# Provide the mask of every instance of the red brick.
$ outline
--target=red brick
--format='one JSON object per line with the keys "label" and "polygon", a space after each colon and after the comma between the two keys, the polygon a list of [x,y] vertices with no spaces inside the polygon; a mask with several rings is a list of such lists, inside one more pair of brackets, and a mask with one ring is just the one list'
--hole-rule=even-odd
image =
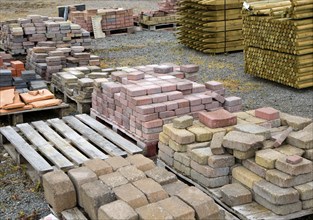
{"label": "red brick", "polygon": [[132,72],[128,73],[127,78],[129,80],[135,80],[135,81],[137,80],[144,79],[144,73],[142,72],[136,71],[138,72]]}
{"label": "red brick", "polygon": [[194,94],[194,96],[201,98],[201,103],[204,104],[212,103],[212,97],[208,95],[201,93],[199,94]]}
{"label": "red brick", "polygon": [[203,104],[199,104],[201,105],[191,106],[190,109],[191,112],[196,112],[201,111],[205,109],[205,105]]}
{"label": "red brick", "polygon": [[205,109],[208,110],[214,109],[220,107],[220,103],[217,101],[211,101],[213,102],[205,105]]}
{"label": "red brick", "polygon": [[213,99],[221,103],[224,103],[225,102],[225,98],[219,94],[215,92],[207,91],[209,92],[204,93],[207,95],[212,96]]}
{"label": "red brick", "polygon": [[176,101],[168,101],[163,103],[166,105],[167,111],[169,111],[174,110],[178,108],[178,105]]}
{"label": "red brick", "polygon": [[152,105],[145,105],[143,106],[137,106],[136,109],[136,113],[137,111],[140,115],[141,114],[145,115],[154,113],[154,106]]}
{"label": "red brick", "polygon": [[165,83],[161,85],[160,84],[162,92],[167,92],[176,91],[176,84],[170,83]]}
{"label": "red brick", "polygon": [[181,81],[183,82],[179,82],[175,85],[177,86],[177,90],[181,91],[184,90],[191,90],[192,88],[192,83],[188,81]]}
{"label": "red brick", "polygon": [[301,162],[302,162],[303,158],[297,155],[293,155],[291,156],[287,156],[286,161],[287,163],[292,164],[297,164]]}
{"label": "red brick", "polygon": [[184,98],[183,97],[183,96],[182,92],[178,91],[174,91],[165,93],[168,97],[169,102],[170,101],[180,99]]}
{"label": "red brick", "polygon": [[152,104],[152,98],[149,96],[141,96],[137,97],[132,97],[131,100],[132,103],[137,106]]}
{"label": "red brick", "polygon": [[153,104],[153,105],[155,109],[155,112],[159,112],[166,111],[166,105],[163,103],[157,103]]}
{"label": "red brick", "polygon": [[256,117],[261,118],[267,120],[274,120],[279,118],[279,111],[271,107],[263,107],[265,108],[260,108],[255,110],[255,115]]}
{"label": "red brick", "polygon": [[154,94],[149,96],[152,98],[152,102],[155,103],[159,103],[166,102],[167,100],[167,95],[165,94],[159,93],[161,94]]}
{"label": "red brick", "polygon": [[175,116],[175,111],[167,111],[163,112],[159,112],[159,118],[163,119],[166,118],[172,117]]}
{"label": "red brick", "polygon": [[189,100],[183,99],[177,99],[179,100],[175,100],[178,105],[179,108],[183,108],[191,106],[190,105]]}
{"label": "red brick", "polygon": [[223,84],[219,82],[215,81],[209,81],[205,83],[206,88],[214,91],[217,90],[219,90],[223,88]]}
{"label": "red brick", "polygon": [[147,93],[148,95],[153,94],[161,93],[161,86],[157,85],[151,85],[146,87],[145,87],[147,91]]}
{"label": "red brick", "polygon": [[147,91],[145,87],[132,86],[134,87],[129,87],[127,90],[127,95],[134,97],[138,96],[142,96],[147,95]]}
{"label": "red brick", "polygon": [[184,99],[188,100],[190,104],[190,106],[193,106],[200,105],[202,101],[201,98],[198,97],[194,95],[187,95],[189,96],[185,96]]}
{"label": "red brick", "polygon": [[153,120],[158,119],[158,113],[152,113],[154,114],[144,115],[138,115],[138,119],[143,122],[145,122]]}
{"label": "red brick", "polygon": [[148,128],[154,128],[159,127],[163,125],[163,121],[161,119],[158,119],[150,121],[146,122],[143,122],[142,125],[143,127]]}
{"label": "red brick", "polygon": [[210,112],[201,112],[198,114],[200,122],[211,128],[216,128],[229,126],[234,125],[237,123],[237,117],[234,115],[223,109],[221,109],[216,111]]}
{"label": "red brick", "polygon": [[190,107],[186,107],[182,108],[179,108],[175,110],[175,114],[178,116],[184,115],[190,113]]}
{"label": "red brick", "polygon": [[180,91],[184,94],[182,95],[188,95],[192,94],[192,89],[187,89],[189,90],[184,90]]}
{"label": "red brick", "polygon": [[181,65],[180,67],[180,71],[184,72],[185,73],[195,73],[199,71],[199,66],[197,65],[192,64],[188,64],[186,65]]}
{"label": "red brick", "polygon": [[21,70],[24,69],[25,71],[24,63],[20,61],[12,61],[10,62],[12,67],[13,68],[17,70]]}

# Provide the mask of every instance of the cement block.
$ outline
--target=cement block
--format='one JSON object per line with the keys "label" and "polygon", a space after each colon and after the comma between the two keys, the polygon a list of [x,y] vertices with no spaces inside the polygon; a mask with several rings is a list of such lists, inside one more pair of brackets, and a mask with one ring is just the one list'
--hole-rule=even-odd
{"label": "cement block", "polygon": [[226,133],[224,132],[218,132],[213,135],[212,140],[210,144],[211,152],[215,155],[220,155],[225,153],[225,151],[222,145],[223,139]]}
{"label": "cement block", "polygon": [[138,188],[138,189],[144,193],[149,202],[150,203],[154,203],[164,199],[168,198],[168,196],[167,192],[163,189],[161,185],[152,179],[151,178],[147,178],[145,179],[139,180],[135,182],[133,182],[133,185]]}
{"label": "cement block", "polygon": [[285,157],[285,155],[276,151],[272,149],[263,149],[265,150],[260,150],[256,152],[255,158],[255,162],[259,165],[264,167],[268,169],[273,169],[275,168],[275,164],[276,160],[280,158]]}
{"label": "cement block", "polygon": [[98,158],[94,159],[92,159],[84,162],[84,165],[95,173],[98,177],[102,175],[109,174],[107,173],[112,173],[113,171],[112,167],[109,164],[102,160]]}
{"label": "cement block", "polygon": [[297,164],[291,164],[286,162],[286,157],[282,157],[282,158],[277,159],[275,165],[276,169],[291,175],[298,175],[308,173],[312,173],[313,167],[313,162],[306,159],[303,159],[302,162],[301,162]]}
{"label": "cement block", "polygon": [[300,199],[303,200],[308,200],[313,199],[313,183],[311,180],[310,182],[300,185],[294,187],[300,194]]}
{"label": "cement block", "polygon": [[188,154],[192,160],[200,164],[204,165],[208,164],[208,158],[213,155],[210,148],[208,147],[206,148],[199,148],[191,150]]}
{"label": "cement block", "polygon": [[302,204],[299,200],[299,202],[282,205],[277,205],[269,202],[258,194],[255,194],[254,197],[255,201],[266,208],[270,210],[278,215],[287,215],[296,212],[301,211],[302,207]]}
{"label": "cement block", "polygon": [[70,209],[75,207],[77,202],[76,194],[74,186],[70,179],[63,171],[59,170],[55,171],[44,174],[42,178],[43,182],[44,195],[47,202],[51,205],[53,210],[57,213],[59,213],[63,211],[63,210]]}
{"label": "cement block", "polygon": [[146,178],[146,176],[144,172],[136,168],[135,166],[131,165],[129,166],[127,166],[119,168],[117,171],[123,176],[130,182],[133,182],[142,179]]}
{"label": "cement block", "polygon": [[275,185],[265,180],[260,180],[262,181],[257,181],[253,186],[253,192],[261,196],[269,202],[278,205],[282,205],[287,204],[294,203],[299,201],[299,195],[298,191],[293,188],[282,188]]}
{"label": "cement block", "polygon": [[229,183],[229,177],[227,176],[222,176],[210,178],[206,177],[203,175],[199,173],[194,170],[191,170],[190,173],[191,178],[195,181],[199,183],[205,187],[212,188],[220,187]]}
{"label": "cement block", "polygon": [[194,161],[191,161],[191,168],[195,170],[197,172],[201,174],[206,177],[213,178],[228,175],[230,170],[229,167],[215,168],[213,168],[207,165],[203,165],[199,164]]}
{"label": "cement block", "polygon": [[175,196],[176,195],[181,191],[189,187],[188,186],[188,185],[179,180],[176,181],[168,184],[166,184],[162,186],[165,191],[171,196]]}
{"label": "cement block", "polygon": [[177,179],[176,175],[168,171],[163,168],[159,167],[155,167],[155,168],[145,172],[145,173],[147,176],[147,177],[151,178],[157,182],[161,185],[163,185],[171,183],[176,181]]}
{"label": "cement block", "polygon": [[136,187],[129,183],[129,184],[122,185],[113,189],[114,192],[116,196],[116,198],[122,200],[127,203],[134,209],[144,206],[148,204],[148,201],[144,194],[138,189]]}
{"label": "cement block", "polygon": [[158,202],[158,203],[160,206],[174,217],[174,219],[191,219],[189,220],[195,219],[195,211],[189,206],[177,197],[176,196],[172,196],[174,197],[168,198],[163,200]]}
{"label": "cement block", "polygon": [[128,180],[118,172],[113,172],[115,173],[110,173],[105,175],[99,176],[99,178],[103,183],[112,188],[123,185],[128,183]]}
{"label": "cement block", "polygon": [[88,168],[86,167],[78,167],[80,168],[75,168],[68,171],[68,175],[75,187],[76,193],[76,195],[78,199],[78,204],[82,207],[83,207],[81,194],[82,192],[81,186],[86,183],[95,181],[98,179],[96,174]]}
{"label": "cement block", "polygon": [[84,209],[90,218],[95,220],[98,219],[98,209],[103,205],[114,201],[115,200],[115,196],[114,194],[109,187],[104,184],[99,180],[95,181],[86,183],[81,186],[82,192],[82,196],[81,196]]}
{"label": "cement block", "polygon": [[135,211],[138,213],[139,217],[140,220],[151,220],[166,219],[170,220],[174,219],[173,216],[157,203],[152,203],[136,209]]}
{"label": "cement block", "polygon": [[210,197],[198,189],[194,187],[190,187],[188,188],[177,195],[180,199],[186,203],[194,209],[196,213],[196,218],[200,220],[209,219],[220,219],[220,215],[218,206],[215,203]]}
{"label": "cement block", "polygon": [[253,185],[257,182],[263,179],[257,175],[246,168],[242,166],[238,166],[238,167],[233,168],[232,173],[232,177],[247,187],[251,189],[252,189]]}
{"label": "cement block", "polygon": [[122,220],[120,219],[127,220],[138,220],[138,215],[131,206],[130,206],[125,202],[121,200],[117,200],[115,201],[101,206],[98,211],[98,219],[103,219]]}
{"label": "cement block", "polygon": [[266,177],[266,173],[268,169],[265,168],[259,165],[255,162],[255,159],[249,158],[251,159],[247,159],[242,161],[242,165],[249,170],[261,177],[264,178]]}
{"label": "cement block", "polygon": [[310,173],[303,174],[295,176],[290,175],[280,171],[276,169],[272,169],[274,170],[268,170],[266,173],[266,180],[278,186],[283,187],[283,188],[296,186],[301,184],[306,183],[313,180],[313,175]]}
{"label": "cement block", "polygon": [[233,156],[228,154],[223,154],[225,155],[212,155],[208,157],[208,165],[214,168],[229,167],[233,166],[235,163],[235,158]]}
{"label": "cement block", "polygon": [[270,139],[271,137],[270,130],[258,125],[252,124],[242,124],[234,126],[234,130],[237,131],[253,134],[258,135],[264,136],[265,139]]}
{"label": "cement block", "polygon": [[240,184],[236,183],[231,184],[225,185],[219,190],[221,190],[222,200],[224,202],[229,206],[233,207],[234,206],[240,205],[253,202],[252,201],[252,195],[250,191]]}
{"label": "cement block", "polygon": [[250,134],[242,132],[234,131],[230,131],[223,139],[223,146],[227,148],[242,151],[247,151],[251,149],[251,148],[256,149],[262,147],[262,143],[265,139],[263,136],[259,135]]}
{"label": "cement block", "polygon": [[135,154],[137,155],[132,155],[127,157],[126,160],[127,160],[138,169],[144,172],[148,170],[153,169],[155,166],[154,162],[150,159],[146,157],[141,154]]}
{"label": "cement block", "polygon": [[184,165],[189,167],[190,166],[190,162],[191,160],[189,156],[185,153],[175,152],[174,157],[174,159],[180,163],[184,164]]}
{"label": "cement block", "polygon": [[122,157],[118,156],[114,156],[116,157],[109,157],[106,161],[113,169],[113,171],[115,171],[120,168],[122,167],[131,165],[129,161],[128,161]]}

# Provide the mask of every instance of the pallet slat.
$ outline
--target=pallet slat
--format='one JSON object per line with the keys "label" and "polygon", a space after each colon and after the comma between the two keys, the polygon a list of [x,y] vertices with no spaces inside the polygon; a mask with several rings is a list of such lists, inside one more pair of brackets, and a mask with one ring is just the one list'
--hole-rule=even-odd
{"label": "pallet slat", "polygon": [[47,121],[57,130],[57,131],[61,133],[69,140],[78,148],[87,155],[92,158],[108,159],[108,156],[96,148],[85,139],[77,133],[67,125],[62,120],[55,118],[56,119],[51,119]]}
{"label": "pallet slat", "polygon": [[123,151],[119,148],[104,138],[96,132],[95,131],[91,129],[76,118],[73,116],[67,116],[62,118],[67,123],[73,128],[87,138],[106,152],[112,156],[125,156],[128,154],[124,151]]}
{"label": "pallet slat", "polygon": [[142,153],[142,149],[138,147],[134,144],[127,140],[108,128],[107,127],[88,115],[84,114],[79,114],[81,115],[76,115],[77,118],[95,130],[100,134],[102,135],[115,144],[126,151],[130,154],[133,154]]}
{"label": "pallet slat", "polygon": [[67,170],[74,167],[74,164],[72,163],[65,157],[60,153],[49,143],[30,125],[26,123],[22,124],[18,124],[17,126],[26,138],[47,158],[54,164],[55,164],[57,168],[61,169],[65,169]]}
{"label": "pallet slat", "polygon": [[11,127],[7,126],[0,129],[0,132],[4,135],[6,139],[8,139],[11,143],[22,156],[28,161],[30,161],[31,166],[38,172],[41,173],[45,173],[53,170],[53,167],[40,155]]}
{"label": "pallet slat", "polygon": [[75,164],[80,165],[84,162],[88,160],[88,158],[81,153],[67,142],[58,134],[48,126],[48,124],[42,121],[35,121],[37,122],[32,122],[32,125],[43,135],[51,142],[67,157],[72,160]]}

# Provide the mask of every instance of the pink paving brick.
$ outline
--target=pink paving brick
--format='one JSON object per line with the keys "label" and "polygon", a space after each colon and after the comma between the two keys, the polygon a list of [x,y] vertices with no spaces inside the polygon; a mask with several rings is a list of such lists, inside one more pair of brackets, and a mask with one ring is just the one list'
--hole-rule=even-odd
{"label": "pink paving brick", "polygon": [[148,128],[154,128],[159,127],[163,125],[163,121],[161,119],[158,119],[150,121],[146,122],[143,122],[142,125],[143,127]]}
{"label": "pink paving brick", "polygon": [[136,80],[144,79],[144,74],[145,73],[141,72],[137,71],[139,72],[131,72],[127,75],[127,79],[129,80],[133,80],[138,81]]}
{"label": "pink paving brick", "polygon": [[209,81],[205,83],[206,88],[214,91],[217,90],[219,90],[223,88],[223,84],[221,82],[213,81]]}
{"label": "pink paving brick", "polygon": [[178,116],[184,115],[190,113],[190,107],[183,107],[185,108],[181,108],[175,109],[175,114]]}
{"label": "pink paving brick", "polygon": [[132,103],[137,106],[152,104],[152,99],[153,101],[152,97],[148,96],[140,96],[136,97],[132,97],[131,100]]}
{"label": "pink paving brick", "polygon": [[167,111],[169,111],[174,110],[178,108],[178,105],[176,101],[168,101],[163,103],[166,105]]}
{"label": "pink paving brick", "polygon": [[131,87],[127,89],[127,95],[134,97],[147,95],[147,91],[145,87],[143,87],[133,86],[135,87]]}
{"label": "pink paving brick", "polygon": [[192,94],[192,89],[187,89],[189,90],[184,90],[180,91],[184,94],[182,95],[188,95]]}
{"label": "pink paving brick", "polygon": [[185,75],[183,72],[175,71],[173,72],[171,72],[170,75],[175,76],[175,77],[180,79],[184,79]]}
{"label": "pink paving brick", "polygon": [[242,105],[242,99],[239,97],[233,96],[229,96],[231,97],[226,97],[225,99],[224,106],[228,106],[230,107],[235,106]]}
{"label": "pink paving brick", "polygon": [[161,112],[164,111],[162,112],[166,111],[166,105],[163,103],[157,103],[153,104],[156,114],[157,112]]}
{"label": "pink paving brick", "polygon": [[138,118],[141,122],[145,122],[153,120],[158,119],[158,113],[152,113],[154,114],[143,115],[139,114],[138,117]]}
{"label": "pink paving brick", "polygon": [[264,107],[262,108],[256,109],[255,112],[255,116],[259,118],[261,118],[267,120],[274,120],[279,118],[279,111],[271,107]]}
{"label": "pink paving brick", "polygon": [[140,114],[147,115],[145,114],[150,114],[154,113],[154,106],[152,105],[144,105],[142,106],[136,106],[136,112],[138,112]]}
{"label": "pink paving brick", "polygon": [[215,92],[211,91],[207,91],[205,94],[210,96],[215,100],[221,103],[224,103],[225,102],[225,98],[219,94]]}
{"label": "pink paving brick", "polygon": [[202,101],[201,102],[201,98],[194,95],[187,95],[189,96],[185,96],[184,99],[188,100],[190,104],[190,106],[193,106],[200,105]]}
{"label": "pink paving brick", "polygon": [[210,112],[201,112],[198,114],[200,122],[211,128],[216,128],[229,126],[234,125],[237,123],[237,117],[234,115],[223,109],[221,109],[216,111]]}
{"label": "pink paving brick", "polygon": [[192,91],[192,93],[199,93],[207,91],[206,90],[206,89],[205,85],[193,82]]}
{"label": "pink paving brick", "polygon": [[166,95],[168,96],[168,100],[170,101],[180,99],[184,98],[183,97],[183,96],[182,92],[178,91],[174,91],[170,92],[167,92]]}
{"label": "pink paving brick", "polygon": [[302,162],[303,158],[297,155],[293,155],[291,156],[287,156],[286,158],[286,162],[290,164],[297,164],[301,162]]}
{"label": "pink paving brick", "polygon": [[181,81],[183,82],[179,82],[175,85],[177,86],[177,90],[181,91],[186,90],[191,90],[192,88],[192,83],[188,81]]}
{"label": "pink paving brick", "polygon": [[173,72],[173,67],[171,66],[164,65],[160,65],[155,67],[153,68],[155,69],[153,69],[155,73],[164,73],[162,74]]}
{"label": "pink paving brick", "polygon": [[175,111],[167,111],[163,112],[159,112],[159,118],[163,119],[166,118],[172,117],[175,116]]}
{"label": "pink paving brick", "polygon": [[161,87],[162,92],[167,92],[176,91],[176,84],[168,82],[166,83],[164,83],[160,85]]}
{"label": "pink paving brick", "polygon": [[115,93],[117,93],[121,91],[121,86],[122,88],[121,84],[113,82],[108,82],[106,83],[102,83],[101,85],[104,91],[105,91],[112,94]]}
{"label": "pink paving brick", "polygon": [[201,100],[201,104],[207,104],[212,103],[212,97],[203,93],[198,93],[200,94],[194,94],[194,96],[199,97]]}
{"label": "pink paving brick", "polygon": [[242,105],[238,105],[236,106],[224,106],[224,109],[232,113],[241,111],[242,109]]}
{"label": "pink paving brick", "polygon": [[185,73],[195,73],[199,71],[199,66],[197,65],[192,64],[188,64],[186,65],[181,65],[180,67],[180,71],[184,72]]}
{"label": "pink paving brick", "polygon": [[154,94],[149,96],[152,98],[152,102],[155,103],[159,103],[166,102],[167,100],[167,95],[162,93],[158,94]]}
{"label": "pink paving brick", "polygon": [[183,108],[191,106],[190,105],[190,104],[189,100],[183,99],[177,99],[179,100],[175,100],[178,105],[178,108]]}
{"label": "pink paving brick", "polygon": [[147,93],[148,95],[153,94],[161,93],[162,89],[161,91],[161,86],[157,85],[153,84],[155,85],[150,85],[145,87],[147,91]]}

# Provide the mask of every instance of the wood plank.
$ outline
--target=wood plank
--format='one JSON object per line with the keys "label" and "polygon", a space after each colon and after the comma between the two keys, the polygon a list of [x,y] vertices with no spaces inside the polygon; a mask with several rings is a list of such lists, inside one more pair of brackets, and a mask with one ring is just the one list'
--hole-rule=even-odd
{"label": "wood plank", "polygon": [[126,156],[127,154],[126,152],[122,150],[99,134],[93,130],[83,123],[73,116],[67,116],[62,118],[67,123],[74,129],[80,133],[103,150],[112,156]]}
{"label": "wood plank", "polygon": [[56,148],[57,148],[67,157],[76,164],[79,165],[88,160],[88,158],[81,153],[66,141],[58,134],[45,123],[46,122],[40,121],[35,121],[37,122],[32,122],[32,125],[47,139],[54,144]]}
{"label": "wood plank", "polygon": [[6,138],[15,148],[31,165],[36,171],[42,174],[53,170],[53,167],[26,142],[12,127],[8,126],[0,128],[0,131]]}
{"label": "wood plank", "polygon": [[87,219],[80,210],[76,207],[75,208],[66,210],[61,212],[62,218],[62,219],[67,220],[87,220]]}
{"label": "wood plank", "polygon": [[68,139],[78,148],[87,155],[92,158],[95,158],[106,159],[109,157],[94,146],[87,141],[87,140],[77,133],[71,128],[63,121],[57,118],[48,120],[48,121],[59,133],[61,133]]}
{"label": "wood plank", "polygon": [[130,154],[142,153],[142,149],[137,146],[119,135],[115,132],[108,128],[107,127],[88,115],[84,114],[74,116],[76,117],[83,122],[95,130],[106,138],[111,141],[118,146],[126,151]]}
{"label": "wood plank", "polygon": [[74,167],[74,164],[72,163],[58,151],[39,134],[30,124],[26,123],[22,124],[18,124],[17,126],[23,134],[42,154],[60,169],[67,170]]}

